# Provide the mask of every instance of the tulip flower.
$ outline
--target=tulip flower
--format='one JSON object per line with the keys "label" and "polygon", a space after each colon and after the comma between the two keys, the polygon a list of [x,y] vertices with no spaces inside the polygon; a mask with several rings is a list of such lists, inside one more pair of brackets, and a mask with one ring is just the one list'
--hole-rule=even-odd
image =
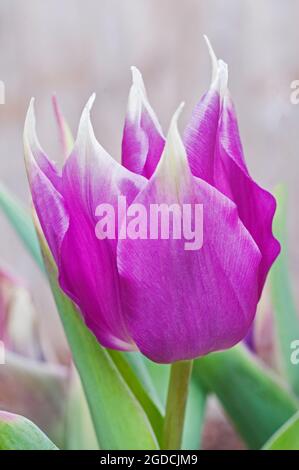
{"label": "tulip flower", "polygon": [[[60,286],[78,307],[87,325],[104,347],[129,351],[138,350],[155,362],[166,363],[192,359],[214,351],[230,348],[245,337],[253,321],[266,276],[279,251],[279,245],[272,234],[272,220],[275,210],[275,199],[251,178],[245,163],[234,109],[227,85],[227,65],[217,60],[210,47],[213,66],[212,82],[208,91],[196,107],[182,139],[178,130],[177,123],[181,108],[174,114],[166,139],[148,100],[140,72],[133,67],[133,84],[130,92],[122,144],[122,165],[108,154],[96,139],[90,119],[90,112],[94,99],[93,95],[83,111],[75,144],[62,169],[57,169],[40,146],[36,134],[33,100],[30,105],[25,123],[24,140],[26,163],[33,201],[42,229],[58,268]],[[185,239],[173,237],[152,239],[145,237],[123,237],[119,235],[125,219],[119,217],[116,237],[99,239],[95,232],[98,204],[108,204],[117,211],[119,197],[125,197],[128,209],[134,205],[144,207],[148,212],[153,204],[203,205],[203,246],[197,250],[189,251],[184,248]]]}

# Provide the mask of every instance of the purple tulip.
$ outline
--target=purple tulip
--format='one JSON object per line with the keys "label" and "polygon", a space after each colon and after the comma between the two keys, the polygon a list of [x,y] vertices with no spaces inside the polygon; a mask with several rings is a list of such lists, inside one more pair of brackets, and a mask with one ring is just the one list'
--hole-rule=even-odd
{"label": "purple tulip", "polygon": [[[279,245],[272,235],[272,221],[275,210],[275,199],[254,182],[250,176],[244,160],[234,108],[227,88],[227,66],[217,59],[210,48],[213,61],[213,76],[210,88],[196,107],[182,141],[177,128],[178,111],[174,116],[166,140],[147,98],[141,74],[133,67],[133,83],[130,93],[122,145],[122,165],[112,158],[96,140],[90,120],[90,111],[94,98],[90,99],[83,112],[75,145],[60,172],[47,157],[36,137],[33,103],[31,103],[25,123],[25,152],[32,197],[40,223],[58,267],[60,285],[80,309],[86,323],[103,346],[120,350],[138,350],[154,361],[164,363],[195,358],[213,351],[230,348],[246,336],[252,322],[267,273],[279,252]],[[110,204],[116,211],[120,196],[125,196],[128,208],[135,203],[149,210],[152,204],[203,204],[203,247],[191,251],[184,249],[185,240],[172,237],[164,239],[122,237],[98,239],[94,231],[98,221],[96,214],[99,203]],[[123,218],[118,220],[118,236],[125,222]]]}

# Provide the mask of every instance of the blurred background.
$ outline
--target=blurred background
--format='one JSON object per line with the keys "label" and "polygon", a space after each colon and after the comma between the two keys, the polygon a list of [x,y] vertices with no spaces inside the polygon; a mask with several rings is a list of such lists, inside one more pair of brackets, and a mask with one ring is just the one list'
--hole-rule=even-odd
{"label": "blurred background", "polygon": [[[290,104],[291,81],[299,79],[298,31],[299,1],[295,0],[242,0],[96,0],[53,0],[46,2],[38,0],[2,0],[0,4],[0,79],[5,83],[6,101],[0,108],[0,173],[2,182],[29,206],[30,202],[23,161],[22,134],[25,115],[31,97],[35,96],[38,121],[38,133],[42,145],[53,159],[61,160],[57,134],[51,106],[51,94],[56,92],[70,126],[75,134],[83,105],[94,90],[98,94],[93,113],[94,126],[99,141],[115,158],[119,158],[123,123],[128,93],[131,81],[130,66],[135,64],[142,71],[150,100],[166,132],[171,115],[182,100],[187,103],[180,123],[182,129],[190,115],[192,108],[208,87],[210,78],[210,62],[202,34],[208,34],[217,55],[229,64],[229,85],[237,109],[241,134],[248,165],[254,178],[267,189],[273,189],[278,183],[285,182],[289,191],[290,266],[295,288],[299,281],[299,250],[298,245],[299,215],[297,206],[299,127],[299,105]],[[15,273],[26,280],[39,310],[43,311],[47,332],[56,317],[47,285],[4,218],[0,213],[0,251],[1,263],[13,267]]]}

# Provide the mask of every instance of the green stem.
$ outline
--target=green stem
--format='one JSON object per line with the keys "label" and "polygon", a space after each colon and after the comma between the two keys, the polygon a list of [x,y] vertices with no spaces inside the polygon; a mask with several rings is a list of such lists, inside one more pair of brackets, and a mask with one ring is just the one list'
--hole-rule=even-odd
{"label": "green stem", "polygon": [[168,391],[166,410],[163,439],[163,450],[179,450],[181,446],[184,424],[185,411],[188,394],[188,389],[192,368],[193,361],[180,361],[172,364]]}

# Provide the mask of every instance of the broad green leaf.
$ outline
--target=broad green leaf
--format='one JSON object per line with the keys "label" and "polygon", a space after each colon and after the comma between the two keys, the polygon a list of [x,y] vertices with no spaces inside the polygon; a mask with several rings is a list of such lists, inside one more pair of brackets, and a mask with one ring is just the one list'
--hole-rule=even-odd
{"label": "broad green leaf", "polygon": [[57,283],[56,267],[42,239],[41,246],[52,290],[68,341],[72,351],[74,361],[80,376],[89,406],[100,448],[112,450],[117,449],[158,449],[157,440],[147,415],[132,391],[118,370],[108,351],[101,347],[96,339],[83,322],[76,308],[69,298],[62,292]]}
{"label": "broad green leaf", "polygon": [[163,412],[165,412],[168,387],[170,375],[170,364],[158,364],[153,362],[145,357],[141,357],[149,373],[158,395],[160,402],[162,406]]}
{"label": "broad green leaf", "polygon": [[57,448],[41,430],[37,426],[27,419],[19,415],[6,412],[0,411],[0,450],[58,450]]}
{"label": "broad green leaf", "polygon": [[271,294],[277,326],[277,333],[281,355],[281,359],[283,372],[290,386],[298,397],[299,395],[299,378],[298,367],[290,361],[292,352],[291,345],[294,341],[299,339],[299,318],[292,290],[292,285],[289,273],[287,246],[287,226],[286,222],[287,218],[287,198],[285,188],[280,186],[276,192],[277,203],[278,205],[273,227],[275,235],[279,240],[281,244],[281,253],[273,266],[270,275],[270,280]]}
{"label": "broad green leaf", "polygon": [[274,375],[258,363],[253,356],[241,345],[224,352],[214,353],[194,361],[194,372],[200,381],[216,394],[237,429],[249,447],[255,449],[260,448],[299,408],[299,403],[280,383]]}
{"label": "broad green leaf", "polygon": [[299,413],[297,413],[289,420],[275,433],[265,445],[263,449],[266,450],[299,450]]}
{"label": "broad green leaf", "polygon": [[66,421],[66,450],[98,450],[99,448],[88,406],[79,376],[75,368],[73,367],[70,372],[69,395],[67,404]]}
{"label": "broad green leaf", "polygon": [[193,373],[192,375],[189,387],[189,391],[187,403],[184,427],[182,445],[182,449],[187,450],[196,450],[200,448],[201,441],[201,437],[205,414],[206,398],[206,392],[198,381],[193,380]]}
{"label": "broad green leaf", "polygon": [[13,195],[11,195],[7,189],[0,183],[0,207],[15,230],[31,255],[40,268],[44,271],[44,267],[38,240],[32,219],[30,214]]}
{"label": "broad green leaf", "polygon": [[126,356],[114,350],[107,350],[110,356],[114,362],[122,376],[129,386],[131,390],[144,409],[147,413],[152,426],[159,441],[161,443],[163,426],[164,421],[161,412],[152,400],[150,396],[146,391],[130,366],[127,360],[129,353]]}
{"label": "broad green leaf", "polygon": [[[162,414],[164,415],[165,407],[162,403],[161,397],[157,389],[157,384],[154,382],[148,369],[148,364],[149,360],[139,352],[126,352],[122,355],[124,355],[141,383],[146,391]],[[159,366],[156,364],[157,368]]]}

